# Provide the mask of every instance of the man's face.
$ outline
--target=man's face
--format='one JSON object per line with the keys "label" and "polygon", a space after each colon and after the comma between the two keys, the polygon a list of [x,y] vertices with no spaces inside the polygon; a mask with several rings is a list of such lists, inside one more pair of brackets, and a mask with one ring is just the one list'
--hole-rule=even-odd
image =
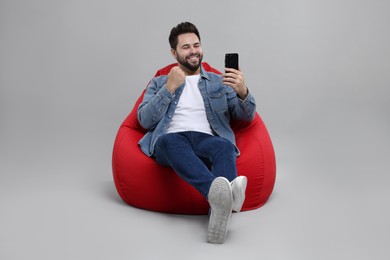
{"label": "man's face", "polygon": [[182,34],[178,36],[178,42],[176,50],[171,50],[173,57],[177,59],[178,63],[192,72],[196,72],[199,68],[203,58],[203,54],[200,42],[196,34],[192,33],[185,33],[187,34]]}

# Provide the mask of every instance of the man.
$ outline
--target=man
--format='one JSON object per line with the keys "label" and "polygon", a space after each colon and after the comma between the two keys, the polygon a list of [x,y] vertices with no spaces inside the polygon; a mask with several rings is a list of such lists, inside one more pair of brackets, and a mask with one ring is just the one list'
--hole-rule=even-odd
{"label": "man", "polygon": [[234,134],[229,124],[230,118],[250,121],[254,118],[256,107],[254,98],[249,92],[245,84],[242,72],[238,70],[226,68],[223,76],[205,71],[201,64],[203,57],[200,36],[196,27],[187,21],[178,25],[172,29],[169,38],[171,49],[171,55],[178,61],[178,66],[173,67],[168,75],[157,77],[151,80],[144,95],[144,99],[138,108],[138,119],[141,125],[148,131],[139,143],[143,152],[154,159],[157,163],[172,167],[180,177],[198,190],[209,202],[211,209],[208,232],[208,243],[223,243],[227,234],[229,221],[233,210],[239,212],[244,202],[247,179],[244,175],[237,178],[236,161],[239,151],[236,146]]}

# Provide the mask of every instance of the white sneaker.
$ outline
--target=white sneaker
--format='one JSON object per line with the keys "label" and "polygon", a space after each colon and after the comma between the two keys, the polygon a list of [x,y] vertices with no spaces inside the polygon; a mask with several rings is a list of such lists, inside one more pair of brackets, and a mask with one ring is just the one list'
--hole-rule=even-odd
{"label": "white sneaker", "polygon": [[226,178],[222,177],[217,177],[212,183],[209,191],[208,198],[209,203],[211,208],[211,212],[209,221],[208,234],[208,242],[215,244],[222,244],[224,241],[228,231],[228,228],[231,217],[233,205],[233,196],[231,186],[229,182]]}
{"label": "white sneaker", "polygon": [[237,212],[240,212],[241,209],[245,200],[245,193],[247,185],[247,177],[245,176],[237,176],[231,183],[232,190],[233,196],[233,210]]}

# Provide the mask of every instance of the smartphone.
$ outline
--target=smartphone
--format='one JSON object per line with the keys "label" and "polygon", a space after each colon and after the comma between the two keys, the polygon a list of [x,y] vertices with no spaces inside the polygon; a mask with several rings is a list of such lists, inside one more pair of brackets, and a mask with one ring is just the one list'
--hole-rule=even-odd
{"label": "smartphone", "polygon": [[238,53],[229,53],[225,54],[225,68],[232,68],[238,70],[239,64],[239,57]]}

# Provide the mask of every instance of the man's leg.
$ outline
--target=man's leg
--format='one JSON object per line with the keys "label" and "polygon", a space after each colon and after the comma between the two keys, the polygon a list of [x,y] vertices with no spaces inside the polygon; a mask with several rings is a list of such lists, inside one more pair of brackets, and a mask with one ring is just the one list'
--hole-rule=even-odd
{"label": "man's leg", "polygon": [[156,161],[161,164],[172,167],[174,170],[181,178],[194,187],[207,199],[210,187],[215,177],[210,171],[202,160],[194,153],[190,136],[188,131],[181,133],[169,133],[159,137],[156,143],[154,156]]}
{"label": "man's leg", "polygon": [[247,177],[243,176],[237,177],[236,158],[236,150],[233,144],[225,138],[207,135],[205,136],[201,133],[196,133],[201,137],[195,146],[195,151],[198,156],[204,157],[211,162],[212,167],[211,170],[212,174],[217,177],[221,176],[227,178],[231,183],[234,201],[233,210],[239,212],[241,209],[245,199],[245,193],[247,185]]}
{"label": "man's leg", "polygon": [[216,177],[211,186],[208,196],[208,200],[211,208],[208,231],[208,242],[216,244],[223,243],[227,234],[233,207],[234,209],[234,195],[232,189],[231,182],[237,177],[236,162],[236,150],[233,144],[228,140],[222,137],[206,135],[201,133],[194,133],[194,148],[195,152],[198,156],[206,158],[210,162],[212,174]]}
{"label": "man's leg", "polygon": [[216,177],[226,177],[229,181],[233,181],[237,176],[236,160],[237,156],[235,147],[230,141],[224,138],[216,136],[213,136],[201,133],[195,133],[196,138],[194,142],[194,149],[195,153],[199,156],[207,159],[211,164],[211,170],[212,174]]}
{"label": "man's leg", "polygon": [[[172,133],[161,136],[156,143],[154,156],[157,162],[161,164],[171,166],[180,177],[189,183],[200,191],[210,203],[211,208],[208,232],[208,241],[211,243],[223,243],[226,237],[234,203],[233,193],[230,181],[234,180],[237,175],[236,166],[236,156],[235,147],[227,140],[223,138],[195,132],[185,132],[183,133]],[[205,164],[199,157],[206,158],[211,164],[211,172]]]}

